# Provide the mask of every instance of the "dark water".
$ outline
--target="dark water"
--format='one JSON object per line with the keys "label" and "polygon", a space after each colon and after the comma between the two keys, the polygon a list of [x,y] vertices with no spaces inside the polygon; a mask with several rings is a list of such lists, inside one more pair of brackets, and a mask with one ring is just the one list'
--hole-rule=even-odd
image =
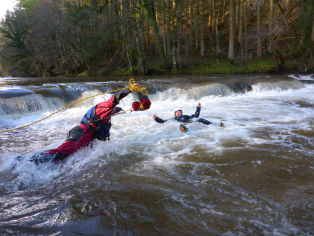
{"label": "dark water", "polygon": [[[86,147],[70,157],[60,165],[48,164],[37,166],[26,160],[35,152],[58,146],[65,139],[67,131],[79,122],[84,113],[92,106],[101,101],[101,97],[82,102],[51,118],[28,128],[0,135],[0,235],[314,235],[314,146],[313,135],[314,115],[314,76],[233,76],[162,78],[156,77],[135,79],[148,88],[152,102],[151,110],[143,112],[136,112],[115,116],[112,121],[111,141],[104,143],[95,140],[93,147]],[[0,78],[0,130],[16,127],[39,119],[80,98],[125,86],[128,78],[53,78],[49,79],[27,78]],[[202,103],[201,117],[212,121],[215,125],[189,124],[189,132],[183,134],[179,131],[177,123],[156,124],[151,117],[154,113],[165,119],[171,117],[175,109],[180,108],[187,114],[193,114],[198,101]],[[133,100],[132,96],[127,96],[120,105],[127,110]],[[16,155],[24,155],[25,159],[21,161],[14,160]],[[218,127],[221,120],[226,124],[225,128]]]}

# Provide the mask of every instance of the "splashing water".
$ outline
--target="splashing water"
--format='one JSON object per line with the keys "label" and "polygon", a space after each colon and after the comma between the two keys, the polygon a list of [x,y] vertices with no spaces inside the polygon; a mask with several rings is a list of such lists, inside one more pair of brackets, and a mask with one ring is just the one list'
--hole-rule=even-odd
{"label": "splashing water", "polygon": [[[314,174],[313,149],[314,93],[313,76],[290,75],[290,77],[257,76],[178,78],[154,78],[138,81],[149,89],[152,106],[148,111],[129,113],[112,117],[111,142],[94,141],[93,147],[85,147],[69,157],[60,166],[51,163],[37,166],[26,160],[36,152],[56,147],[64,141],[67,131],[78,123],[87,109],[101,101],[101,96],[80,103],[58,115],[26,129],[0,135],[0,231],[1,235],[19,234],[24,235],[79,235],[84,234],[127,235],[314,235]],[[0,130],[26,124],[49,114],[76,99],[125,86],[124,79],[90,82],[61,80],[40,85],[30,79],[22,78],[13,82],[4,78],[0,82],[8,88],[3,90],[0,105]],[[202,104],[201,117],[213,121],[213,125],[206,126],[199,123],[190,123],[188,133],[181,133],[178,128],[179,124],[171,121],[159,125],[152,118],[153,113],[164,119],[172,117],[175,109],[181,108],[184,114],[193,114],[198,101]],[[11,84],[32,92],[17,97],[9,91]],[[118,106],[128,109],[134,98],[128,95]],[[25,157],[21,162],[15,159],[18,154]],[[225,129],[219,126],[220,121],[225,122]]]}

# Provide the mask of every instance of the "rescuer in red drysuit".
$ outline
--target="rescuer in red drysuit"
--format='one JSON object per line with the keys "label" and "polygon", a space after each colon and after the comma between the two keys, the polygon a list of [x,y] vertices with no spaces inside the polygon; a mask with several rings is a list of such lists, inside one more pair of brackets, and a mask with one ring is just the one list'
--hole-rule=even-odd
{"label": "rescuer in red drysuit", "polygon": [[[96,138],[104,141],[109,140],[111,123],[111,116],[120,112],[123,111],[120,107],[117,107],[118,102],[132,92],[128,88],[117,92],[113,95],[107,100],[98,104],[90,109],[84,116],[81,121],[80,125],[74,127],[69,131],[67,139],[57,148],[48,150],[34,155],[31,160],[37,164],[47,162],[51,160],[54,162],[57,162],[64,159],[69,155],[74,153],[79,150],[79,149],[88,145]],[[132,111],[146,110],[150,108],[151,103],[148,97],[138,92],[138,97],[139,101],[132,103]]]}

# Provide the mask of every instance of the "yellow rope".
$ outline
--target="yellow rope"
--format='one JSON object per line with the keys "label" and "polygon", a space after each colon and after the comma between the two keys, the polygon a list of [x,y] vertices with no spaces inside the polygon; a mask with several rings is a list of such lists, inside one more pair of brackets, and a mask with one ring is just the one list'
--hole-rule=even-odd
{"label": "yellow rope", "polygon": [[78,103],[88,99],[91,98],[102,95],[108,93],[114,92],[125,89],[128,87],[124,88],[122,88],[106,92],[105,92],[98,94],[87,97],[74,102],[64,107],[49,115],[41,119],[34,122],[30,123],[26,125],[11,129],[0,131],[0,134],[3,133],[9,132],[20,129],[33,125],[42,121],[49,118],[50,117],[54,115],[71,106]]}
{"label": "yellow rope", "polygon": [[139,92],[144,95],[147,96],[148,96],[148,92],[146,88],[145,87],[141,87],[137,84],[135,82],[134,78],[130,78],[129,82],[129,86],[126,87],[132,91],[132,92],[135,91]]}
{"label": "yellow rope", "polygon": [[9,132],[27,127],[33,125],[42,121],[49,118],[50,117],[73,105],[88,99],[108,93],[110,93],[125,89],[129,89],[130,91],[135,92],[133,91],[139,92],[146,96],[148,96],[148,92],[147,92],[146,88],[142,87],[135,83],[135,81],[132,77],[129,81],[129,85],[124,88],[122,88],[94,95],[81,99],[70,104],[45,117],[32,123],[30,123],[26,125],[11,129],[0,131],[0,134],[3,133]]}

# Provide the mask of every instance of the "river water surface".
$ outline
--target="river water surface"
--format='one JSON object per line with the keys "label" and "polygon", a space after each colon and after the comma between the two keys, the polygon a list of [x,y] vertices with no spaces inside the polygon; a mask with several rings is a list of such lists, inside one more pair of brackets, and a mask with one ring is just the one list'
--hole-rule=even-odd
{"label": "river water surface", "polygon": [[[313,136],[314,114],[314,76],[308,75],[270,76],[232,75],[205,77],[196,76],[135,78],[138,83],[148,88],[152,105],[149,110],[118,115],[112,118],[111,140],[107,142],[94,141],[93,146],[83,148],[60,164],[47,163],[37,166],[27,160],[31,155],[39,151],[57,147],[65,140],[67,132],[78,123],[88,109],[102,100],[101,96],[87,100],[32,126],[0,135],[0,235],[224,235],[314,235],[314,145]],[[128,78],[0,78],[0,130],[14,128],[40,119],[76,100],[92,95],[126,86]],[[160,125],[152,119],[153,113],[164,119],[172,117],[175,109],[180,108],[186,114],[193,114],[198,101],[202,104],[201,117],[213,121],[213,125],[207,126],[197,123],[188,124],[188,133],[180,133],[177,123],[170,121]],[[134,98],[130,95],[119,104],[123,108],[128,109]],[[21,155],[26,157],[19,162],[15,157]],[[225,123],[224,129],[219,126],[220,120]]]}

